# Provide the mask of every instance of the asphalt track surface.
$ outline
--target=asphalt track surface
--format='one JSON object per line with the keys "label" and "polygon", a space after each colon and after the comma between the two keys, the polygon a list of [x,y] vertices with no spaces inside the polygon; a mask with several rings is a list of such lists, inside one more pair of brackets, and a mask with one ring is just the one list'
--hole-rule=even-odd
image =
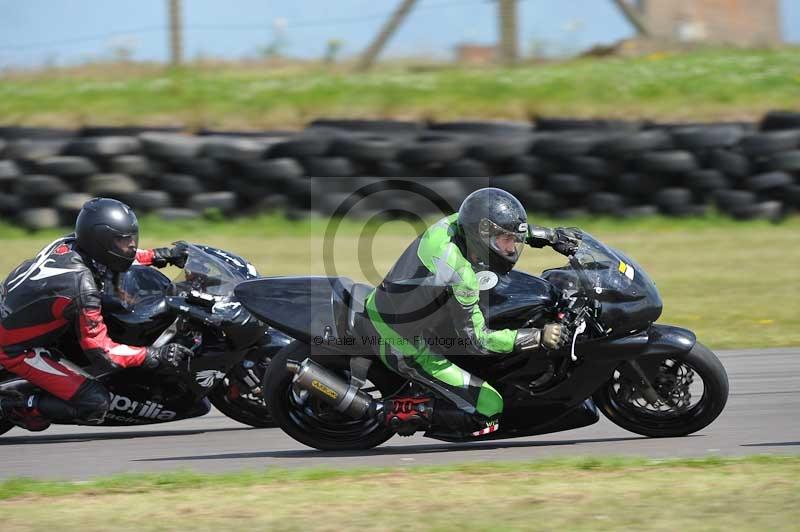
{"label": "asphalt track surface", "polygon": [[617,455],[643,456],[656,458],[719,455],[768,454],[797,454],[800,450],[800,348],[785,349],[730,351],[718,353],[729,374],[731,393],[726,409],[713,424],[692,436],[667,439],[650,439],[625,431],[603,418],[595,425],[566,432],[526,438],[474,443],[451,444],[416,436],[409,438],[396,437],[370,451],[324,453],[307,448],[288,437],[279,429],[250,429],[214,411],[205,417],[154,426],[131,428],[54,427],[42,433],[29,433],[17,428],[0,437],[0,478],[23,477],[63,479],[81,479],[126,472],[179,470],[214,472],[324,466],[341,469],[350,467],[426,465],[476,461],[517,461],[559,456]]}

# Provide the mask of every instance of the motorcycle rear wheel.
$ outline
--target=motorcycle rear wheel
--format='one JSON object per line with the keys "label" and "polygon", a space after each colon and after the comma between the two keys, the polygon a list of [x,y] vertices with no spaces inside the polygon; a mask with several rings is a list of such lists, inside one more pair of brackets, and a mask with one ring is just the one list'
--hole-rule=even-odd
{"label": "motorcycle rear wheel", "polygon": [[661,362],[659,374],[656,378],[661,384],[652,383],[662,397],[672,392],[672,398],[682,402],[687,398],[685,391],[697,375],[702,381],[702,395],[696,403],[689,402],[685,406],[674,407],[665,403],[660,405],[647,404],[639,393],[629,391],[633,388],[625,376],[625,371],[616,370],[611,379],[593,394],[594,402],[607,418],[618,426],[635,433],[651,437],[675,437],[688,435],[703,429],[715,420],[723,410],[728,399],[729,385],[727,374],[722,364],[713,352],[698,342],[688,353],[665,356]]}
{"label": "motorcycle rear wheel", "polygon": [[[332,407],[309,396],[304,399],[293,390],[293,374],[285,369],[288,361],[300,363],[307,357],[309,347],[299,342],[294,342],[275,355],[265,375],[263,388],[274,422],[290,436],[304,445],[325,451],[364,450],[378,446],[392,437],[395,432],[373,419],[365,418],[355,420],[335,411]],[[378,363],[373,363],[367,376],[369,383],[362,389],[377,399],[394,394],[405,384]],[[320,357],[325,367],[347,378],[349,367],[347,357]]]}

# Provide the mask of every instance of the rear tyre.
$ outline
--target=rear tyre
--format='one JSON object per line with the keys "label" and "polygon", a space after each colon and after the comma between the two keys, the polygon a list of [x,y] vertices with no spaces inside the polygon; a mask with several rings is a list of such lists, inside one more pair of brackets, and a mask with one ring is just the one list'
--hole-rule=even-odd
{"label": "rear tyre", "polygon": [[[336,411],[328,405],[310,396],[295,392],[292,385],[294,375],[285,369],[287,361],[302,362],[308,355],[308,346],[299,342],[294,342],[274,356],[264,378],[264,394],[275,423],[294,439],[305,445],[321,450],[364,450],[378,446],[392,437],[394,432],[373,419],[365,418],[355,420]],[[363,390],[376,399],[388,397],[398,391],[406,382],[392,374],[378,362],[373,362],[367,375],[368,381]],[[347,379],[349,372],[348,359],[344,357],[326,356],[316,360]]]}
{"label": "rear tyre", "polygon": [[[703,429],[716,419],[725,407],[729,390],[728,377],[722,364],[713,352],[698,342],[688,353],[664,356],[656,376],[648,375],[661,398],[669,397],[673,404],[654,405],[645,401],[632,382],[626,376],[624,371],[616,370],[609,381],[593,395],[595,403],[608,419],[620,427],[635,433],[652,437],[671,437],[684,436]],[[702,382],[702,394],[697,401],[693,401],[689,386],[699,377]]]}
{"label": "rear tyre", "polygon": [[15,425],[11,422],[5,421],[0,420],[0,435],[1,435],[7,432],[12,429]]}

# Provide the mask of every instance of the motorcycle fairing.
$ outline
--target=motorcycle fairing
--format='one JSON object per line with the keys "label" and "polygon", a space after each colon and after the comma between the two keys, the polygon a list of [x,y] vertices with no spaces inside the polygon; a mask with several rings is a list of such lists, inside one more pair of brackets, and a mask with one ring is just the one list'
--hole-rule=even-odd
{"label": "motorcycle fairing", "polygon": [[315,338],[336,338],[344,334],[337,322],[334,307],[334,287],[341,285],[340,278],[334,277],[302,277],[289,276],[263,278],[243,282],[237,285],[234,292],[237,299],[260,320],[289,335],[312,345]]}
{"label": "motorcycle fairing", "polygon": [[[582,427],[595,423],[599,418],[596,408],[590,397],[619,366],[625,372],[624,361],[636,359],[648,370],[648,360],[660,361],[662,355],[686,353],[691,350],[696,340],[695,334],[686,329],[667,325],[653,324],[646,330],[632,336],[617,338],[601,338],[578,344],[577,350],[581,356],[580,362],[572,367],[567,378],[540,392],[520,388],[521,384],[542,370],[542,360],[530,357],[521,367],[517,364],[503,374],[497,372],[492,377],[479,370],[474,373],[488,379],[502,394],[506,403],[500,430],[485,436],[480,439],[497,439],[537,435]],[[468,441],[444,435],[430,435],[444,441]],[[496,365],[487,370],[497,369]]]}

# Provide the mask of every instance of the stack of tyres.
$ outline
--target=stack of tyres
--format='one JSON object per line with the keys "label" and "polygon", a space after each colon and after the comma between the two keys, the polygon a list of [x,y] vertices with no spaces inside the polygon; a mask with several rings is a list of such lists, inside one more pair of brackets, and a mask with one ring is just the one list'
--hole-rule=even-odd
{"label": "stack of tyres", "polygon": [[[698,216],[714,208],[738,220],[761,218],[776,220],[800,208],[800,113],[777,111],[766,114],[759,123],[666,123],[545,117],[528,122],[491,121],[423,122],[382,120],[314,120],[303,131],[203,131],[191,135],[176,127],[153,128],[96,126],[75,130],[0,126],[0,218],[34,229],[71,225],[84,200],[99,195],[118,198],[142,213],[151,213],[166,219],[191,219],[210,213],[223,217],[278,211],[295,218],[346,214],[355,217],[425,215],[454,209],[468,193],[484,186],[497,186],[516,194],[531,212],[565,219],[579,215],[629,217],[659,213],[669,216]],[[385,192],[398,187],[414,188],[401,195]]]}

